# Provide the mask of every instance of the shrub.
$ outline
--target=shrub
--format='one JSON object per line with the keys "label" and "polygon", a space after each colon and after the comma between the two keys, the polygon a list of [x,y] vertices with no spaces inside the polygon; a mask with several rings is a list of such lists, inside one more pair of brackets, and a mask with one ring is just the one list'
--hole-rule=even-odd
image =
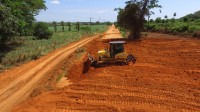
{"label": "shrub", "polygon": [[82,26],[79,28],[83,31],[90,31],[90,27],[86,26]]}
{"label": "shrub", "polygon": [[198,32],[197,30],[194,34],[193,32],[193,37],[200,38],[200,30]]}
{"label": "shrub", "polygon": [[34,33],[33,34],[36,38],[37,39],[48,39],[52,37],[53,33],[52,31],[48,30],[48,25],[46,23],[42,22],[38,22],[38,24],[37,22],[34,28]]}

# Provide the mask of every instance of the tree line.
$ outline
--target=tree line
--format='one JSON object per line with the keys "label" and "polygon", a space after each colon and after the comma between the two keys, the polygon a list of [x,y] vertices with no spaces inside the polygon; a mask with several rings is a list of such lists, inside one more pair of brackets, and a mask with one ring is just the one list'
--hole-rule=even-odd
{"label": "tree line", "polygon": [[189,14],[178,19],[175,18],[177,14],[176,11],[173,15],[173,18],[168,18],[167,14],[166,16],[165,14],[164,19],[161,19],[161,17],[157,17],[155,20],[151,19],[148,22],[148,24],[146,20],[145,29],[149,31],[165,33],[172,34],[177,35],[175,34],[182,35],[192,35],[194,37],[200,38],[200,11],[198,11],[191,14]]}
{"label": "tree line", "polygon": [[71,31],[72,30],[72,26],[75,26],[73,28],[77,31],[79,31],[81,27],[81,25],[112,25],[112,23],[108,21],[106,22],[98,22],[100,21],[92,22],[73,22],[75,23],[69,22],[63,22],[65,21],[58,22],[54,21],[51,23],[46,23],[50,25],[48,26],[53,26],[54,32],[57,32],[57,27],[59,26],[63,27],[62,28],[63,33],[65,30],[65,26],[68,26],[68,31]]}

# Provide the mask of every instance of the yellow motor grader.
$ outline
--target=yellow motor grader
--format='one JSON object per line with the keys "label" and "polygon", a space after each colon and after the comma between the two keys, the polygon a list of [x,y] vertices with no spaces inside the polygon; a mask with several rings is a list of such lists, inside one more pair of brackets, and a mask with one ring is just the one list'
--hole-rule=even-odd
{"label": "yellow motor grader", "polygon": [[87,72],[91,66],[95,67],[99,65],[99,64],[113,62],[119,62],[123,64],[129,64],[127,63],[131,62],[135,63],[136,59],[132,54],[127,54],[124,48],[124,44],[126,44],[126,41],[110,41],[106,48],[99,51],[98,52],[96,56],[97,57],[90,56],[92,55],[88,53],[88,60],[85,62],[84,63],[83,74]]}

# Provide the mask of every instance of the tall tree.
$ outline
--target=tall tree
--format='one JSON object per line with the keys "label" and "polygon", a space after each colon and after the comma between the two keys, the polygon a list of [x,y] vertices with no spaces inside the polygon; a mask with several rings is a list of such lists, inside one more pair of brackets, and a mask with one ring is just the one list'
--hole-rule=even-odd
{"label": "tall tree", "polygon": [[165,20],[165,24],[166,23],[168,22],[167,18],[168,20],[168,16],[166,15],[164,16]]}
{"label": "tall tree", "polygon": [[80,24],[81,23],[77,22],[75,27],[73,28],[76,29],[78,32],[80,29]]}
{"label": "tall tree", "polygon": [[9,38],[17,34],[16,26],[18,21],[16,17],[12,15],[11,10],[10,8],[6,7],[6,6],[1,4],[0,7],[0,38],[3,42],[4,41]]}
{"label": "tall tree", "polygon": [[158,0],[130,0],[126,2],[126,5],[124,9],[118,8],[118,18],[117,16],[118,25],[127,29],[131,30],[131,35],[128,37],[131,38],[137,39],[141,36],[141,32],[144,24],[145,16],[147,16],[150,11],[150,9],[157,7],[162,7],[156,3],[158,3]]}
{"label": "tall tree", "polygon": [[72,23],[68,22],[69,31],[71,31],[71,24]]}
{"label": "tall tree", "polygon": [[64,33],[64,28],[65,24],[64,21],[61,21],[62,30]]}
{"label": "tall tree", "polygon": [[167,29],[167,25],[168,19],[167,21],[168,17],[167,15],[164,16],[165,20],[165,32]]}
{"label": "tall tree", "polygon": [[54,20],[52,23],[54,28],[54,31],[57,32],[57,24]]}
{"label": "tall tree", "polygon": [[[38,14],[42,9],[46,9],[45,3],[44,0],[6,0],[1,0],[0,7],[0,22],[3,26],[0,30],[0,37],[8,38],[18,34],[19,33],[21,34],[19,35],[24,35],[28,33],[33,33],[32,30],[34,29],[32,29],[33,24],[32,24],[35,19],[34,16],[38,15]],[[9,28],[9,32],[8,30]]]}
{"label": "tall tree", "polygon": [[39,13],[42,9],[46,9],[45,2],[44,0],[30,0],[32,1],[24,0],[1,0],[2,4],[0,5],[4,5],[4,6],[9,8],[10,10],[11,15],[15,17],[15,19],[17,22],[16,26],[18,26],[18,31],[24,34],[30,30],[31,30],[31,29],[33,25],[34,24],[32,24],[35,19],[34,16],[38,15]]}
{"label": "tall tree", "polygon": [[176,12],[173,14],[175,20],[176,14],[177,16]]}
{"label": "tall tree", "polygon": [[148,27],[149,29],[150,17],[150,16],[154,14],[154,12],[150,11],[147,13],[148,23]]}

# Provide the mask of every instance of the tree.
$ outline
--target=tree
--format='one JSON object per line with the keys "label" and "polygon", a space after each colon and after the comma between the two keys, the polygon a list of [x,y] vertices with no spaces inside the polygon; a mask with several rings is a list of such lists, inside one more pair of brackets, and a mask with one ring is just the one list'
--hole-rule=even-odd
{"label": "tree", "polygon": [[176,12],[173,14],[175,20],[176,14],[177,16]]}
{"label": "tree", "polygon": [[161,23],[162,21],[163,20],[159,17],[157,17],[155,21],[157,23]]}
{"label": "tree", "polygon": [[188,17],[184,17],[183,20],[183,22],[186,22],[184,23],[188,22]]}
{"label": "tree", "polygon": [[5,41],[11,37],[17,34],[16,26],[17,22],[16,18],[11,13],[11,9],[1,4],[0,7],[0,37],[1,41]]}
{"label": "tree", "polygon": [[68,21],[69,31],[71,31],[71,23],[69,22]]}
{"label": "tree", "polygon": [[151,24],[153,22],[155,21],[152,19],[150,19]]}
{"label": "tree", "polygon": [[168,19],[168,16],[166,15],[163,17],[166,19]]}
{"label": "tree", "polygon": [[101,23],[98,21],[97,20],[95,24],[98,25]]}
{"label": "tree", "polygon": [[148,28],[149,28],[150,16],[154,14],[154,12],[150,11],[147,13],[148,21]]}
{"label": "tree", "polygon": [[[44,0],[30,0],[32,1],[24,0],[1,0],[1,8],[0,10],[3,11],[4,9],[8,9],[10,14],[11,15],[6,18],[9,18],[6,20],[8,23],[8,19],[11,18],[14,19],[13,25],[10,25],[6,26],[10,28],[8,29],[12,29],[12,28],[14,24],[14,29],[16,29],[12,31],[18,30],[15,32],[19,32],[21,36],[22,35],[26,35],[33,32],[33,21],[35,20],[34,16],[38,15],[41,9],[46,9],[45,2]],[[8,35],[0,34],[0,35],[4,35],[6,37],[11,37],[19,33],[15,33],[15,34],[11,36],[12,35]],[[1,13],[0,16],[3,17],[5,13]],[[6,22],[3,20],[1,20],[1,23],[3,24]],[[7,27],[3,27],[4,31],[6,28]],[[11,34],[13,34],[12,32]]]}
{"label": "tree", "polygon": [[57,24],[54,20],[52,23],[54,28],[54,31],[57,32]]}
{"label": "tree", "polygon": [[64,21],[61,21],[62,30],[64,33],[64,28],[65,24]]}
{"label": "tree", "polygon": [[166,14],[164,17],[165,19],[166,24],[168,22],[167,18],[168,20],[168,16]]}
{"label": "tree", "polygon": [[108,22],[107,20],[106,25],[112,25],[112,24],[109,20]]}
{"label": "tree", "polygon": [[80,29],[80,24],[81,23],[77,22],[75,27],[73,28],[76,29],[78,32]]}
{"label": "tree", "polygon": [[168,20],[167,21],[168,17],[166,14],[164,17],[166,19],[165,22],[165,32],[167,28],[167,24]]}
{"label": "tree", "polygon": [[118,11],[118,15],[117,20],[119,26],[125,28],[125,29],[129,29],[131,31],[131,35],[128,37],[132,39],[136,39],[140,38],[142,29],[144,25],[145,16],[148,16],[150,9],[157,7],[162,7],[156,3],[158,3],[158,0],[130,0],[126,2],[126,5],[124,9],[118,8],[119,9],[114,9]]}
{"label": "tree", "polygon": [[49,30],[48,29],[48,24],[43,22],[40,22],[36,23],[36,24],[34,28],[34,32],[33,35],[38,39],[48,39],[52,37],[53,32]]}

